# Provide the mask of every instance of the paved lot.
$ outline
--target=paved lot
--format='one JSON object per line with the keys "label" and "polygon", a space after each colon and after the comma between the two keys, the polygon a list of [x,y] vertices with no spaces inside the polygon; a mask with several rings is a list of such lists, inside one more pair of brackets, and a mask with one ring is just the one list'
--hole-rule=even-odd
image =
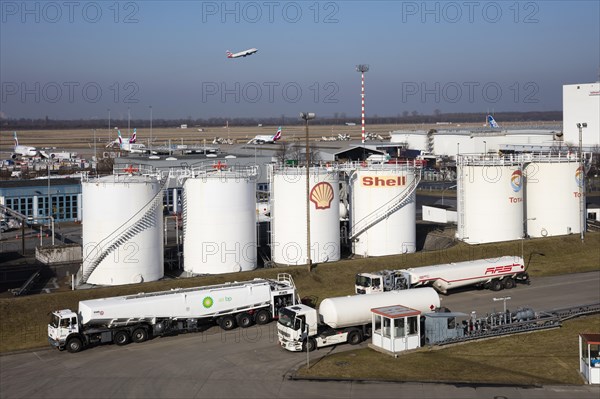
{"label": "paved lot", "polygon": [[[239,397],[312,398],[326,397],[349,398],[410,398],[435,398],[450,397],[475,398],[598,398],[600,394],[598,387],[580,386],[535,387],[471,386],[444,384],[355,382],[349,381],[296,381],[289,378],[294,369],[305,364],[307,354],[286,352],[277,345],[276,323],[226,332],[212,327],[206,332],[156,339],[140,344],[131,344],[124,347],[109,345],[94,348],[75,354],[46,349],[0,357],[0,398],[102,398],[107,397],[188,398]],[[542,310],[600,301],[600,272],[534,279],[532,286],[520,286],[510,291],[511,300],[507,303],[509,308],[527,305]],[[485,313],[502,306],[491,299],[499,293],[473,290],[442,297],[443,304],[455,310]],[[354,348],[347,344],[310,353],[312,363],[322,356]]]}

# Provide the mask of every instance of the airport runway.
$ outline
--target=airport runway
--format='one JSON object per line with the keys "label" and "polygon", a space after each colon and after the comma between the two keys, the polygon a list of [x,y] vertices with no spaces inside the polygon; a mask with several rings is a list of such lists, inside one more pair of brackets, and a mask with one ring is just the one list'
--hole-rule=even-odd
{"label": "airport runway", "polygon": [[[599,398],[600,387],[580,386],[514,387],[492,386],[467,386],[463,384],[386,383],[341,381],[297,381],[289,378],[291,372],[306,363],[306,353],[288,353],[277,345],[276,323],[271,324],[226,332],[214,327],[203,333],[156,339],[140,344],[132,344],[122,347],[110,345],[93,348],[77,354],[44,349],[0,357],[0,398],[110,398],[133,397],[158,398],[318,398],[322,397],[351,398],[438,398],[442,397],[489,398]],[[509,291],[495,292],[474,290],[452,294],[442,298],[443,305],[457,311],[486,313],[494,309],[502,310],[502,302],[493,302],[492,298],[509,295],[512,299],[506,303],[509,309],[527,305],[537,310],[546,310],[600,301],[600,271],[587,273],[534,279],[531,286],[520,286]],[[312,362],[325,355],[355,348],[349,344],[310,353]]]}

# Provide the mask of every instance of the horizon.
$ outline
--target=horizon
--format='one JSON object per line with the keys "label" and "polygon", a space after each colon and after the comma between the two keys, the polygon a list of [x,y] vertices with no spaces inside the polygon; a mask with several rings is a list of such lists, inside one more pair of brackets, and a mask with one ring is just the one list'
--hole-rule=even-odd
{"label": "horizon", "polygon": [[[398,117],[405,113],[422,115],[466,113],[543,112],[562,110],[562,86],[566,84],[597,82],[600,63],[600,2],[583,0],[543,2],[393,2],[381,1],[261,2],[163,1],[141,2],[2,2],[0,27],[1,119],[95,120],[113,119],[152,120],[293,117],[306,110],[327,117],[360,118],[361,103],[361,74],[355,70],[358,63],[371,66],[365,74],[365,109],[367,118]],[[232,59],[226,57],[225,50],[237,52],[257,47],[256,54]]]}

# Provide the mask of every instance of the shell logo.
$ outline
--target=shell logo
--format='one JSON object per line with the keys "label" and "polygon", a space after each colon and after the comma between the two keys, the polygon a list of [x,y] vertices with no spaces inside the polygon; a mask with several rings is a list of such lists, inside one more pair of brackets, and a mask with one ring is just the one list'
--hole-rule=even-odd
{"label": "shell logo", "polygon": [[213,299],[209,296],[208,296],[203,299],[202,304],[205,308],[209,308],[212,307],[213,303],[214,303]]}
{"label": "shell logo", "polygon": [[316,209],[329,209],[332,201],[334,197],[334,193],[333,188],[330,183],[324,182],[320,182],[312,188],[309,197],[310,201],[315,204]]}
{"label": "shell logo", "polygon": [[511,176],[511,182],[510,180],[511,188],[512,188],[514,192],[518,192],[521,190],[522,186],[522,172],[519,170],[515,170]]}
{"label": "shell logo", "polygon": [[583,169],[581,166],[577,168],[575,174],[576,183],[579,187],[583,187],[584,183],[584,176]]}

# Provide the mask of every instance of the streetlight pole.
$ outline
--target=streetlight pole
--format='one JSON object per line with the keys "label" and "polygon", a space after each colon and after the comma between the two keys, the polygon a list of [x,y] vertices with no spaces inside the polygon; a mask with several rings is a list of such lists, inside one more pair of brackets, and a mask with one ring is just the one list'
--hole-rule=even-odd
{"label": "streetlight pole", "polygon": [[579,166],[578,170],[580,175],[580,179],[578,179],[579,193],[580,219],[580,237],[583,244],[584,241],[585,219],[585,193],[584,189],[585,183],[585,173],[583,161],[582,142],[582,129],[587,127],[587,123],[576,123],[579,131]]}
{"label": "streetlight pole", "polygon": [[151,105],[149,106],[150,110],[150,145],[152,142],[153,135],[152,124],[152,107]]}
{"label": "streetlight pole", "polygon": [[309,180],[310,174],[310,155],[309,134],[308,121],[316,117],[315,113],[306,113],[301,113],[299,117],[305,121],[305,144],[306,146],[305,150],[306,172],[306,203],[307,241],[307,268],[310,273],[312,268],[311,251],[310,226],[310,184]]}
{"label": "streetlight pole", "polygon": [[527,233],[526,222],[530,220],[536,220],[535,216],[534,218],[528,218],[523,220],[523,233],[521,239],[521,257],[523,260],[523,262],[525,262],[524,257],[524,241],[526,237],[528,234]]}

